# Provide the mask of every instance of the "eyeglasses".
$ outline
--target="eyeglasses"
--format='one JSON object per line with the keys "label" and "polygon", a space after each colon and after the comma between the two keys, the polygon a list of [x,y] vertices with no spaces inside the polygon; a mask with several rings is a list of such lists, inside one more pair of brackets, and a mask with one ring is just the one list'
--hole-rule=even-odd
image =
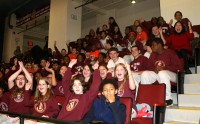
{"label": "eyeglasses", "polygon": [[25,80],[25,78],[18,78],[15,80]]}

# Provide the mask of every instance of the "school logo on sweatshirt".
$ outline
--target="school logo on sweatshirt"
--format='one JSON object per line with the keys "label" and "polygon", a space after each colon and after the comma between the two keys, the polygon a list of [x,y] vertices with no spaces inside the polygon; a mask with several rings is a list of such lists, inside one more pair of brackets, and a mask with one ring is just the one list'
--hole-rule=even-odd
{"label": "school logo on sweatshirt", "polygon": [[38,102],[40,103],[35,103],[34,108],[38,113],[43,113],[46,109],[46,103],[44,102]]}
{"label": "school logo on sweatshirt", "polygon": [[122,97],[124,94],[124,89],[118,89],[118,94],[116,94],[120,97]]}
{"label": "school logo on sweatshirt", "polygon": [[18,93],[16,98],[14,98],[14,101],[18,103],[23,101],[24,99],[24,95],[22,93]]}
{"label": "school logo on sweatshirt", "polygon": [[0,110],[4,111],[8,111],[8,106],[5,102],[1,102],[0,105]]}
{"label": "school logo on sweatshirt", "polygon": [[59,92],[63,94],[64,94],[64,90],[62,86],[59,86]]}
{"label": "school logo on sweatshirt", "polygon": [[71,99],[73,100],[69,100],[69,102],[67,106],[66,107],[67,112],[68,111],[72,111],[77,105],[79,101],[78,99]]}

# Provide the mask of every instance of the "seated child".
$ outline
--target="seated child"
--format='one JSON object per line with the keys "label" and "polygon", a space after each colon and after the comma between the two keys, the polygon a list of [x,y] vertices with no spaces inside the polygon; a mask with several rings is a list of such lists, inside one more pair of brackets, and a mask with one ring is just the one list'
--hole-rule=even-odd
{"label": "seated child", "polygon": [[84,118],[83,121],[84,124],[88,124],[89,122],[100,121],[103,123],[116,124],[122,124],[125,122],[126,114],[126,109],[125,105],[121,103],[118,96],[117,95],[118,90],[118,86],[117,82],[113,79],[104,79],[101,84],[99,89],[102,94],[102,96],[100,99],[96,99],[93,104],[93,105],[90,110]]}

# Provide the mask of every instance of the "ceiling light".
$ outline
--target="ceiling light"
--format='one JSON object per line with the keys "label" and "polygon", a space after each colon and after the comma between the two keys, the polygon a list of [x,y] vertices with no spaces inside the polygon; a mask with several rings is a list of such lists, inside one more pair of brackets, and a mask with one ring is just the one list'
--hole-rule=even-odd
{"label": "ceiling light", "polygon": [[135,0],[131,0],[131,3],[134,4],[137,2]]}

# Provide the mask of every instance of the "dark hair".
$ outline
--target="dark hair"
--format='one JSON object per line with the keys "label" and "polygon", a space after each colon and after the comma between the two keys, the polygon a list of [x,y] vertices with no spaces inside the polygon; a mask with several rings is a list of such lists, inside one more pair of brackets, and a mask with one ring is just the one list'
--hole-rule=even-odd
{"label": "dark hair", "polygon": [[107,36],[107,32],[103,30],[103,31],[100,32],[101,36],[103,32],[104,34],[105,32],[106,37]]}
{"label": "dark hair", "polygon": [[103,87],[107,84],[111,84],[116,88],[114,89],[118,89],[118,85],[116,80],[112,79],[107,79],[107,78],[103,80],[100,85],[99,90],[101,93],[103,91]]}
{"label": "dark hair", "polygon": [[[91,75],[88,81],[89,82],[85,82],[84,80],[86,87],[86,89],[89,90],[91,85],[92,85],[93,80],[93,76]],[[91,74],[93,74],[93,70],[94,71],[91,64],[84,64],[83,68],[84,70],[84,67],[88,66],[89,70],[90,70]],[[90,61],[90,63],[91,63],[91,62]]]}
{"label": "dark hair", "polygon": [[131,27],[130,26],[126,26],[125,29],[129,29],[131,32]]}
{"label": "dark hair", "polygon": [[136,48],[140,51],[139,47],[137,46],[139,45],[133,45],[131,48],[131,49],[135,47]]}
{"label": "dark hair", "polygon": [[144,45],[149,46],[151,47],[152,45],[152,40],[147,40],[146,44]]}
{"label": "dark hair", "polygon": [[108,70],[108,68],[106,64],[100,64],[99,67],[103,66],[104,67]]}
{"label": "dark hair", "polygon": [[178,12],[182,17],[182,12],[178,11],[176,11],[174,15],[174,18]]}
{"label": "dark hair", "polygon": [[154,27],[158,27],[159,28],[161,26],[157,25],[152,25],[151,30],[151,32]]}
{"label": "dark hair", "polygon": [[109,39],[105,41],[107,42],[106,43],[111,45],[109,46],[113,46],[114,42],[113,44],[113,40]]}
{"label": "dark hair", "polygon": [[110,48],[108,53],[110,53],[112,51],[116,51],[118,54],[118,49],[116,47],[112,47]]}
{"label": "dark hair", "polygon": [[76,58],[77,60],[78,58],[78,56],[82,56],[84,62],[86,58],[86,57],[84,53],[79,53]]}
{"label": "dark hair", "polygon": [[106,58],[106,54],[101,52],[98,54],[103,56],[103,58]]}
{"label": "dark hair", "polygon": [[66,49],[63,48],[61,51],[64,50],[66,53]]}
{"label": "dark hair", "polygon": [[[76,75],[78,76],[75,76],[71,79],[70,84],[69,88],[70,86],[70,91],[73,92],[74,92],[73,89],[74,82],[75,80],[79,80],[81,83],[83,87],[83,92],[84,94],[87,90],[87,86],[84,80],[84,79],[83,75]],[[66,90],[67,90],[67,89],[66,88]]]}
{"label": "dark hair", "polygon": [[109,17],[109,19],[111,19],[115,20],[114,17]]}
{"label": "dark hair", "polygon": [[[178,21],[174,24],[174,34],[181,34],[185,33],[185,27],[182,22]],[[182,27],[182,31],[179,33],[175,30],[175,26],[179,23],[180,23]]]}
{"label": "dark hair", "polygon": [[141,27],[142,30],[144,28],[140,25],[138,25],[137,24],[136,29],[139,27]]}
{"label": "dark hair", "polygon": [[160,38],[154,38],[153,40],[152,38],[151,45],[154,41],[156,44],[161,44],[164,48],[164,43],[162,39]]}
{"label": "dark hair", "polygon": [[72,46],[72,49],[76,49],[77,51],[77,47],[76,46]]}

